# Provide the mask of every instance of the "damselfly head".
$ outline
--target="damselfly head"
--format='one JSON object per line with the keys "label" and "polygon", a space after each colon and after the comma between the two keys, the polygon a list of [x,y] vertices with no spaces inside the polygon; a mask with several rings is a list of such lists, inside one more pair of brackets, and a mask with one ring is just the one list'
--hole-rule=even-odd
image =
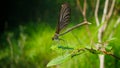
{"label": "damselfly head", "polygon": [[52,40],[58,40],[59,38],[58,39],[58,34],[56,33],[52,38]]}

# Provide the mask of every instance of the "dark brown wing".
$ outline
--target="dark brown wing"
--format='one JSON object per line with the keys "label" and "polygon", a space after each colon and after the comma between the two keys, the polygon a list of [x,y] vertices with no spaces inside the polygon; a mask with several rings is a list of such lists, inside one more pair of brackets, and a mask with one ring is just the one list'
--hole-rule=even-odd
{"label": "dark brown wing", "polygon": [[69,3],[65,3],[61,5],[60,16],[59,14],[59,19],[56,31],[56,32],[58,35],[60,31],[69,23],[70,15],[70,8],[68,4]]}

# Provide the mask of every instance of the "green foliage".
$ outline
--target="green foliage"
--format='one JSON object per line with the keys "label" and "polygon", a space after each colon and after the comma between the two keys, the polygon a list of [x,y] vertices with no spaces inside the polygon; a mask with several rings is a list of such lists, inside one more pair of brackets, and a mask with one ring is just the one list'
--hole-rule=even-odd
{"label": "green foliage", "polygon": [[[7,32],[5,37],[4,38],[10,37],[9,39],[11,42],[12,46],[12,50],[10,49],[10,45],[7,40],[6,42],[6,46],[9,46],[5,48],[0,50],[0,67],[7,67],[11,66],[11,61],[13,62],[12,67],[13,65],[13,68],[19,67],[26,68],[26,67],[31,68],[35,67],[36,68],[45,68],[48,63],[51,59],[53,59],[49,64],[48,66],[56,65],[62,68],[94,68],[92,67],[98,68],[99,64],[98,58],[96,54],[101,54],[94,49],[94,45],[92,44],[90,44],[90,38],[88,38],[89,36],[86,32],[86,31],[85,27],[81,27],[70,32],[59,38],[61,38],[65,40],[63,41],[52,41],[52,39],[51,39],[53,35],[55,30],[54,30],[47,24],[32,24],[32,21],[31,24],[24,26],[20,25],[19,30],[11,32]],[[119,37],[120,39],[119,31],[120,27],[118,27],[115,32],[115,36],[112,38],[106,40],[110,42],[108,45],[109,46],[105,48],[107,49],[105,50],[112,51],[115,55],[120,56],[120,53],[118,52],[120,48],[119,47]],[[105,57],[107,57],[105,61],[106,67],[112,66],[113,67],[118,67],[120,62],[118,61],[114,61],[117,60],[112,57],[108,56]],[[95,27],[94,23],[93,25],[90,25],[91,37],[94,37],[93,40],[96,40],[96,34],[94,34],[97,30]],[[118,64],[112,65],[113,64],[111,63],[115,63],[118,62]],[[80,49],[88,48],[85,50],[80,50]],[[11,51],[13,52],[13,56],[11,55]],[[58,56],[59,58],[58,59],[54,58],[57,57]],[[66,62],[64,62],[68,60],[70,61]],[[92,47],[93,49],[93,50],[91,49]],[[71,58],[72,56],[74,58]],[[69,60],[70,57],[71,59]],[[59,65],[56,64],[61,64]],[[112,46],[112,50],[111,49]],[[59,56],[62,56],[60,57]],[[111,59],[113,60],[110,60]],[[108,62],[110,63],[107,63]]]}
{"label": "green foliage", "polygon": [[[113,28],[110,28],[110,27],[113,27],[113,26],[109,26],[109,28],[108,28],[107,31],[105,32],[105,37],[103,38],[104,41],[102,43],[96,43],[96,44],[101,44],[104,45],[104,44],[108,43],[107,46],[105,47],[105,51],[101,51],[99,49],[97,50],[97,49],[95,49],[94,44],[90,44],[90,42],[88,40],[90,40],[91,39],[85,38],[86,37],[88,36],[80,32],[82,32],[82,29],[79,29],[77,30],[77,29],[76,30],[72,31],[72,34],[74,37],[73,39],[72,36],[71,37],[68,36],[70,35],[70,33],[67,34],[67,36],[68,38],[66,38],[66,35],[64,36],[65,39],[67,39],[67,40],[71,40],[71,38],[72,38],[72,41],[67,44],[71,44],[71,42],[74,42],[74,38],[77,39],[77,42],[79,42],[80,44],[78,44],[79,45],[74,47],[74,50],[71,51],[70,52],[73,52],[72,54],[71,57],[78,56],[80,55],[81,56],[81,53],[79,53],[81,51],[82,48],[82,51],[89,51],[90,53],[92,53],[92,54],[96,54],[97,56],[98,54],[105,54],[105,55],[108,55],[111,52],[111,53],[115,54],[113,53],[113,50],[112,49],[114,48],[112,46],[115,46],[113,45],[111,46],[111,43],[110,42],[116,40],[118,37],[112,37],[112,38],[108,38],[111,32],[111,30],[113,31]],[[103,24],[100,25],[101,26],[96,28],[94,26],[92,26],[94,28],[94,30],[92,30],[92,31],[90,30],[92,34],[91,34],[91,37],[93,40],[91,40],[96,42],[96,39],[97,38],[96,35],[99,28],[101,28],[101,27]],[[77,35],[82,35],[80,36],[80,39],[84,40],[85,39],[85,42],[81,42],[81,40],[79,40],[78,36],[75,35],[74,33],[76,31]],[[68,47],[58,46],[58,48],[61,48],[62,49],[65,50],[65,49],[68,49],[69,45],[68,45]],[[85,46],[89,46],[89,45],[92,46],[91,48],[87,48]],[[113,22],[115,22],[115,20],[111,21],[112,24],[114,25]],[[56,64],[55,63],[52,63],[56,65],[58,63],[56,62]],[[81,38],[81,36],[83,36],[84,38]],[[75,43],[71,45],[70,46],[74,45]],[[100,48],[104,48],[104,46]],[[114,57],[116,60],[117,58]],[[106,37],[106,34],[108,34]],[[108,29],[110,29],[109,31]],[[79,32],[78,30],[80,30]],[[70,39],[68,39],[69,37]],[[81,47],[79,47],[80,45]],[[90,29],[91,29],[91,26]],[[80,49],[77,49],[80,48]],[[81,44],[82,43],[82,45]],[[83,47],[82,46],[83,45]],[[74,52],[74,51],[76,51]],[[52,64],[51,65],[52,66]],[[84,31],[84,30],[83,30]],[[118,32],[119,33],[119,32]],[[79,33],[80,33],[80,34]],[[108,33],[109,33],[109,34]],[[69,35],[68,35],[69,34]],[[106,52],[105,52],[106,51]],[[110,56],[110,55],[109,55]]]}
{"label": "green foliage", "polygon": [[71,54],[65,54],[67,55],[63,55],[56,58],[50,61],[47,65],[47,67],[57,65],[62,63],[70,59],[71,58]]}
{"label": "green foliage", "polygon": [[[53,68],[58,68],[56,67],[63,68],[98,68],[99,66],[98,54],[102,54],[96,48],[95,50],[95,46],[98,42],[97,38],[97,34],[98,30],[103,24],[100,24],[100,26],[96,28],[95,20],[93,16],[94,13],[95,3],[96,0],[87,0],[87,12],[86,16],[88,20],[93,24],[89,25],[90,34],[89,36],[88,32],[84,26],[78,28],[60,37],[61,38],[65,40],[63,41],[59,41],[55,42],[51,39],[54,34],[55,30],[54,29],[57,22],[58,21],[59,9],[62,3],[67,2],[71,5],[71,24],[67,27],[73,26],[78,23],[83,21],[83,17],[78,8],[75,0],[58,0],[54,1],[50,0],[39,0],[31,1],[21,0],[17,1],[17,0],[11,3],[14,3],[16,9],[11,11],[12,13],[8,16],[10,21],[15,21],[14,24],[28,23],[25,25],[19,25],[19,28],[15,28],[13,27],[12,26],[13,30],[7,31],[2,35],[2,39],[0,39],[0,68],[46,68],[46,66]],[[115,9],[114,15],[109,22],[110,23],[105,33],[104,34],[103,40],[101,44],[105,44],[103,43],[109,42],[108,46],[105,47],[105,50],[109,52],[113,52],[115,55],[120,56],[120,51],[119,53],[120,47],[120,26],[119,26],[114,30],[114,34],[113,37],[108,39],[108,35],[112,32],[117,17],[115,14],[119,15],[120,7],[120,0],[116,0]],[[106,55],[105,56],[105,68],[119,68],[120,65],[120,61],[117,60],[110,56]],[[100,18],[103,12],[104,3],[105,1],[104,0],[100,0],[100,4],[99,11]],[[85,0],[80,0],[80,3],[83,7],[83,1]],[[13,22],[11,23],[7,22],[10,24],[13,24]],[[37,22],[31,22],[33,21],[39,21]],[[68,60],[70,61],[66,62],[64,62]],[[24,21],[26,22],[21,22]],[[94,42],[96,43],[91,43]]]}

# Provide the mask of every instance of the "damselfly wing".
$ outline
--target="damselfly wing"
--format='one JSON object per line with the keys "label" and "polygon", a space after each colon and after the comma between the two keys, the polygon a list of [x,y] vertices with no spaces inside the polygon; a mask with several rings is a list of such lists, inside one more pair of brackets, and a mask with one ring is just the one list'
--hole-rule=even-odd
{"label": "damselfly wing", "polygon": [[70,12],[70,7],[68,3],[65,3],[61,5],[61,11],[60,9],[59,19],[56,30],[54,37],[51,39],[55,40],[53,39],[58,39],[58,36],[61,30],[67,26],[65,25],[68,25],[70,18],[70,14],[71,10]]}

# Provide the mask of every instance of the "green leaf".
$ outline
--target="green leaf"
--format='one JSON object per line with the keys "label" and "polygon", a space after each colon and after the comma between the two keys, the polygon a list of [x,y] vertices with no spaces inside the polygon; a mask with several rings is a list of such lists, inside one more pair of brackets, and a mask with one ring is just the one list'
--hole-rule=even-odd
{"label": "green leaf", "polygon": [[50,61],[47,65],[47,67],[48,67],[60,64],[70,59],[71,58],[71,54],[65,54],[67,55],[60,56]]}
{"label": "green leaf", "polygon": [[106,51],[111,51],[112,50],[112,46],[107,46],[105,47]]}

